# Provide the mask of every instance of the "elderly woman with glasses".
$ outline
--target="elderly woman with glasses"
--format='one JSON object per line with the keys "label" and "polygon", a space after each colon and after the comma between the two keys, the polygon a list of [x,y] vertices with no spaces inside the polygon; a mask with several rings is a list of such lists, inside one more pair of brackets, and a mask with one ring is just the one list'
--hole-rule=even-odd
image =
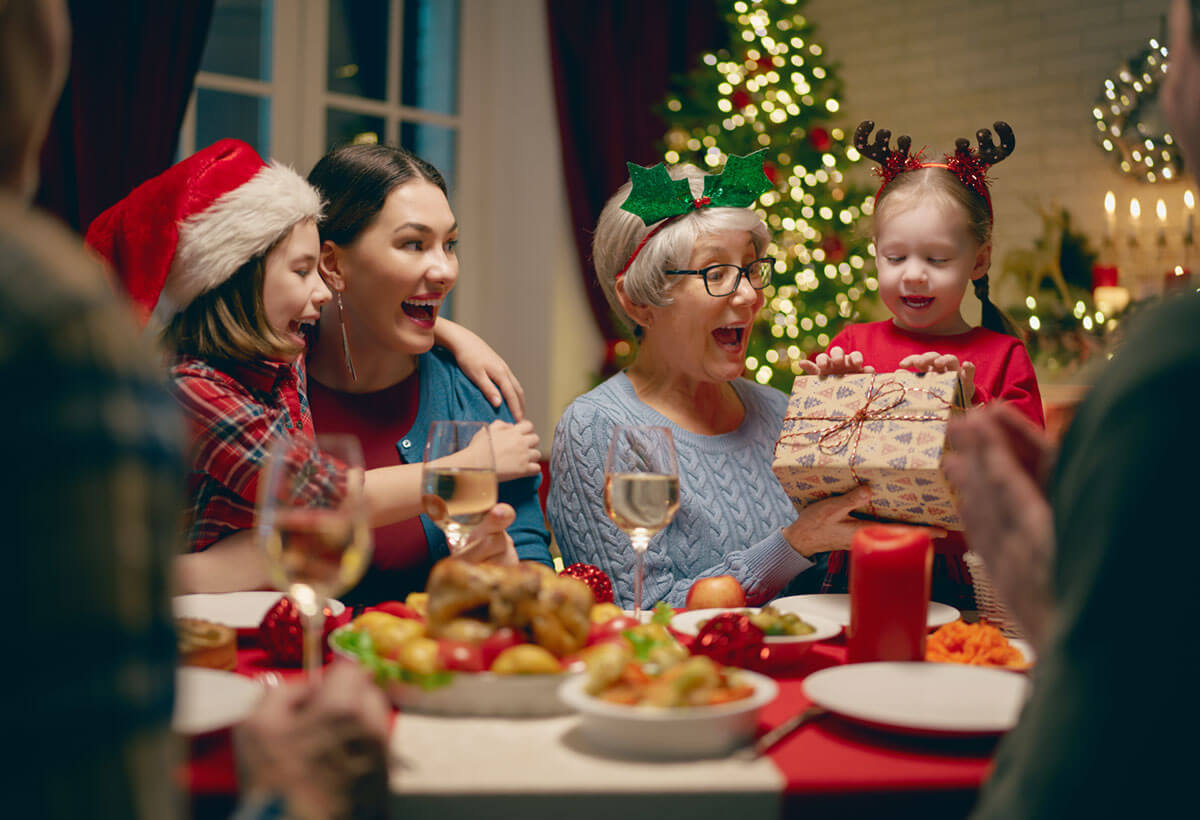
{"label": "elderly woman with glasses", "polygon": [[741,378],[751,325],[761,307],[776,262],[766,256],[769,231],[750,206],[769,185],[757,156],[731,157],[721,175],[705,175],[692,165],[644,169],[630,163],[631,179],[609,200],[599,219],[592,248],[597,275],[611,307],[639,339],[636,354],[629,367],[575,400],[560,419],[554,438],[547,512],[565,564],[580,562],[598,566],[612,579],[617,604],[633,605],[635,557],[628,537],[607,517],[604,507],[605,457],[614,428],[625,423],[667,427],[674,438],[678,461],[680,506],[671,524],[654,538],[645,557],[644,607],[660,600],[681,607],[693,582],[702,576],[733,575],[753,606],[777,596],[824,551],[847,548],[857,525],[846,514],[865,499],[866,488],[808,506],[798,515],[770,469],[787,402],[786,394]]}

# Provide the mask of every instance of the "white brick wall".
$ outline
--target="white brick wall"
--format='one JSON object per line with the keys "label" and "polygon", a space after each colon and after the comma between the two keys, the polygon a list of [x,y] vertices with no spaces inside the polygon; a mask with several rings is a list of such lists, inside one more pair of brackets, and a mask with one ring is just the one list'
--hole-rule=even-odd
{"label": "white brick wall", "polygon": [[1042,231],[1034,205],[1062,204],[1097,245],[1104,230],[1103,196],[1108,189],[1117,192],[1119,224],[1128,222],[1128,198],[1138,196],[1143,209],[1143,227],[1155,225],[1154,200],[1164,198],[1168,208],[1168,229],[1179,233],[1183,224],[1183,184],[1148,186],[1122,174],[1094,140],[1095,127],[1091,111],[1104,82],[1122,61],[1140,53],[1149,38],[1163,36],[1169,0],[809,0],[804,9],[828,58],[839,63],[844,86],[842,123],[849,127],[866,118],[897,134],[910,133],[916,146],[928,145],[930,155],[952,149],[954,139],[1003,118],[1015,128],[1017,151],[994,170],[994,202],[997,216],[994,259],[1002,259],[1006,250],[1028,246]]}

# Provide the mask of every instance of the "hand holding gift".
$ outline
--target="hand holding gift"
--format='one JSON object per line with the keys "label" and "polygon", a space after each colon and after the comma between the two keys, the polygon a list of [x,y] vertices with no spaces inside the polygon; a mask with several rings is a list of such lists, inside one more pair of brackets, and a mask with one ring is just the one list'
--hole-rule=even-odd
{"label": "hand holding gift", "polygon": [[970,406],[974,396],[974,385],[975,365],[969,361],[960,361],[956,356],[948,354],[940,354],[934,351],[907,356],[900,360],[899,364],[901,368],[911,369],[920,372],[930,372],[937,373],[958,372],[963,390],[964,404]]}
{"label": "hand holding gift", "polygon": [[849,492],[862,484],[870,485],[869,498],[861,499],[854,511],[871,517],[961,529],[951,488],[942,473],[941,462],[945,446],[946,425],[952,414],[965,406],[958,373],[917,373],[898,371],[890,374],[862,373],[816,378],[801,376],[796,379],[776,449],[773,470],[798,510],[820,499]]}

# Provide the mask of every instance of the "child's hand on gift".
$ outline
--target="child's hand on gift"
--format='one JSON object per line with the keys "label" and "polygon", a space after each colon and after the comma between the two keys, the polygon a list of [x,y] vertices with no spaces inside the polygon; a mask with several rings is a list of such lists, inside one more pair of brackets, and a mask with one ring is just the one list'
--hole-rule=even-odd
{"label": "child's hand on gift", "polygon": [[900,360],[899,367],[920,372],[932,372],[937,373],[958,372],[963,389],[964,399],[967,405],[971,405],[974,394],[974,382],[975,366],[972,362],[966,361],[960,362],[954,355],[932,352],[910,355]]}
{"label": "child's hand on gift", "polygon": [[804,359],[799,362],[800,367],[806,374],[819,376],[867,373],[874,373],[875,369],[871,366],[863,364],[863,357],[861,352],[857,351],[845,352],[839,347],[833,347],[826,353],[822,353],[812,360]]}

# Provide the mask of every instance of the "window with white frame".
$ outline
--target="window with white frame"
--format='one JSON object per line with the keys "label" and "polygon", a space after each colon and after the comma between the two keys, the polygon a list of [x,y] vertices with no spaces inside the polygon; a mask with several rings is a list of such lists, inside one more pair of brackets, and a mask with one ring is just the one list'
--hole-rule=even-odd
{"label": "window with white frame", "polygon": [[264,157],[275,157],[304,172],[331,147],[349,142],[384,142],[405,147],[436,165],[454,190],[461,123],[459,99],[461,10],[459,0],[216,0],[210,31],[180,141],[181,157],[227,136],[250,142]]}

